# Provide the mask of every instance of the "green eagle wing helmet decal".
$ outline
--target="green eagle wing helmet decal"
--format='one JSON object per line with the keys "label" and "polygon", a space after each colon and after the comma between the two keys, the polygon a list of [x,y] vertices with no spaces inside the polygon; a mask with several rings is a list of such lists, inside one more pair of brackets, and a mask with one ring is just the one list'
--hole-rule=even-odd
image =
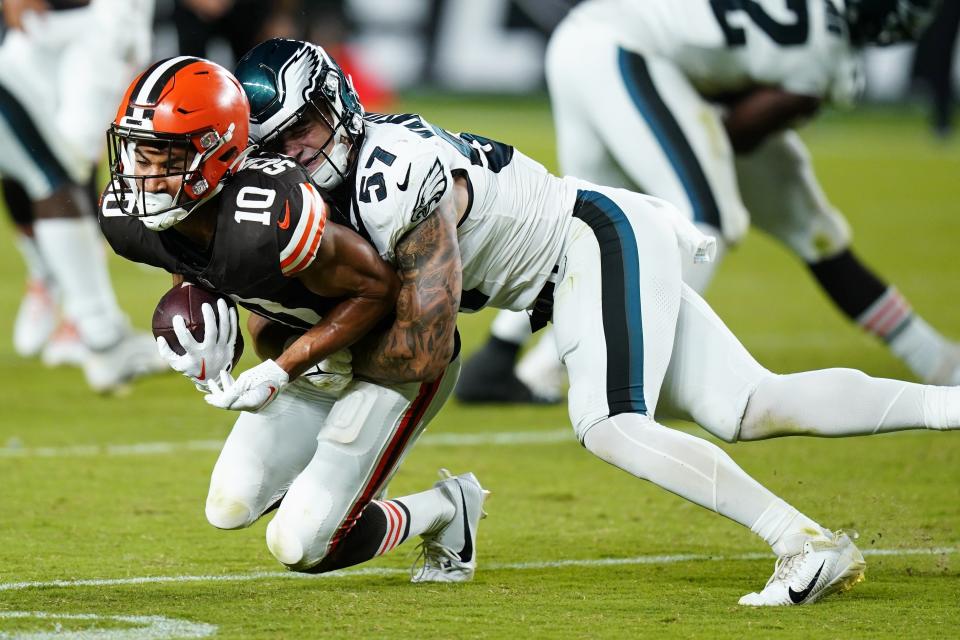
{"label": "green eagle wing helmet decal", "polygon": [[359,134],[362,124],[359,117],[364,113],[358,96],[338,65],[320,47],[301,41],[282,39],[272,39],[255,47],[238,62],[235,73],[249,99],[251,107],[251,137],[254,142],[266,142],[299,119],[304,108],[312,103],[318,106],[327,106],[336,124],[342,124],[354,135]]}

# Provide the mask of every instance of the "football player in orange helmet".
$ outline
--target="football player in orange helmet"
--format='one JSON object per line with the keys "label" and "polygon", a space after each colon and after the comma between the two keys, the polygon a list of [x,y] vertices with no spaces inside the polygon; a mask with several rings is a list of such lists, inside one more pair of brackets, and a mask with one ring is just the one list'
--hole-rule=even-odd
{"label": "football player in orange helmet", "polygon": [[247,146],[249,105],[236,80],[223,67],[204,60],[185,56],[165,60],[146,70],[127,89],[115,119],[108,132],[111,173],[115,179],[111,184],[112,193],[117,197],[119,189],[127,194],[123,199],[131,205],[123,213],[142,218],[143,223],[151,230],[164,230],[185,219],[191,211],[217,194],[223,187],[222,180]]}
{"label": "football player in orange helmet", "polygon": [[[233,299],[252,312],[248,326],[262,363],[233,378],[229,372],[236,332],[236,314],[220,301],[218,323],[211,307],[204,308],[204,337],[199,341],[175,318],[182,355],[158,337],[159,350],[171,365],[208,393],[205,400],[216,407],[242,411],[214,469],[205,511],[210,524],[227,529],[247,527],[282,501],[266,532],[270,551],[291,570],[320,572],[355,564],[389,551],[408,538],[422,533],[429,544],[454,531],[471,561],[484,493],[473,474],[445,478],[428,491],[387,501],[377,500],[406,450],[450,394],[460,366],[456,355],[434,380],[386,386],[352,379],[350,347],[393,309],[400,286],[396,273],[361,235],[328,219],[336,214],[303,167],[285,156],[247,148],[249,106],[241,86],[228,71],[204,59],[180,57],[156,62],[132,83],[109,130],[112,181],[99,215],[104,234],[116,252],[132,260],[156,266]],[[472,576],[473,564],[456,571],[459,580]]]}

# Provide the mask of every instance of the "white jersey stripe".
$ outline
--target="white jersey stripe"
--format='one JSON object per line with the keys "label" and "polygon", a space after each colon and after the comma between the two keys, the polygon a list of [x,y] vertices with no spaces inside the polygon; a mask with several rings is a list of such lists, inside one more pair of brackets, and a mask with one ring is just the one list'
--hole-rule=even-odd
{"label": "white jersey stripe", "polygon": [[291,239],[281,252],[280,257],[282,264],[286,263],[295,252],[303,236],[307,232],[308,220],[312,205],[312,199],[302,183],[300,186],[302,194],[302,207],[297,224],[292,235]]}
{"label": "white jersey stripe", "polygon": [[319,194],[309,185],[301,184],[303,206],[299,220],[291,239],[280,255],[282,272],[287,276],[307,268],[313,261],[321,239],[326,220],[326,206]]}

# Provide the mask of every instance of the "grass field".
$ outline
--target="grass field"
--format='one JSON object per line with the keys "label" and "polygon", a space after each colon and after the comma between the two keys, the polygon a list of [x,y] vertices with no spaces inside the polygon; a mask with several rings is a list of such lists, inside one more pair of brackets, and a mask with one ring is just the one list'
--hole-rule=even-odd
{"label": "grass field", "polygon": [[[916,432],[847,440],[790,439],[724,446],[750,473],[827,526],[857,529],[868,558],[868,580],[852,592],[811,607],[753,611],[736,606],[739,595],[762,587],[774,564],[761,541],[738,526],[599,462],[575,443],[564,408],[445,408],[396,477],[390,492],[399,495],[431,484],[439,467],[474,471],[493,492],[479,538],[480,568],[472,584],[449,586],[409,585],[412,544],[360,569],[306,579],[284,572],[264,546],[264,521],[245,531],[219,532],[205,523],[203,508],[210,471],[235,415],[207,407],[189,384],[176,375],[142,381],[126,397],[105,399],[89,394],[77,370],[53,370],[15,358],[8,339],[22,288],[22,268],[4,223],[0,228],[0,370],[0,638],[134,638],[199,637],[213,632],[227,638],[378,637],[739,637],[948,637],[960,630],[960,435]],[[824,186],[855,228],[858,252],[896,284],[933,325],[958,338],[960,145],[933,143],[916,113],[867,110],[855,115],[828,115],[805,132]],[[908,375],[884,348],[846,324],[788,254],[755,233],[724,264],[708,298],[762,363],[781,372],[845,364],[883,377]],[[439,124],[507,140],[551,167],[554,163],[552,127],[545,100],[467,103],[446,98],[407,103]],[[168,277],[113,259],[115,287],[135,324],[145,328]],[[483,340],[491,313],[462,318],[467,353]]]}

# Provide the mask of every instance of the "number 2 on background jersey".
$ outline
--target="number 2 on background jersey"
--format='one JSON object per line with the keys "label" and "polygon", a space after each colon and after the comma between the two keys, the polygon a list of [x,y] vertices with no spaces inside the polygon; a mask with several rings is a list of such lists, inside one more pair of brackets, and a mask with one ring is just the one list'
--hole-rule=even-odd
{"label": "number 2 on background jersey", "polygon": [[728,14],[735,13],[745,14],[774,41],[784,46],[801,45],[807,41],[809,32],[808,0],[786,0],[785,7],[797,17],[793,23],[782,23],[770,16],[756,0],[710,0],[710,5],[723,32],[729,47],[745,46],[747,42],[746,31],[742,28],[731,24],[728,19]]}

